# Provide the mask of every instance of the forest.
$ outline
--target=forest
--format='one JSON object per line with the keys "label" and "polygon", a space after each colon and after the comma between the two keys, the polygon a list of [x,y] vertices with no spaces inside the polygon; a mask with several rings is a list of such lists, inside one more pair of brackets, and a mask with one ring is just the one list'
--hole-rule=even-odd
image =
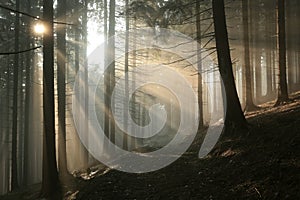
{"label": "forest", "polygon": [[300,36],[300,1],[296,0],[0,0],[0,200],[48,199],[52,200],[147,199],[300,199]]}

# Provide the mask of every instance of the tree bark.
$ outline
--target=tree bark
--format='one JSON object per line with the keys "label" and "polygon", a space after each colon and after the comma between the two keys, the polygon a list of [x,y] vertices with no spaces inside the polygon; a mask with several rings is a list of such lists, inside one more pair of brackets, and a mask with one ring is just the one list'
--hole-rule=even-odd
{"label": "tree bark", "polygon": [[114,120],[112,114],[112,109],[114,109],[114,104],[111,98],[112,91],[114,87],[115,81],[115,64],[114,60],[115,54],[115,48],[114,41],[113,37],[115,33],[115,0],[110,0],[109,7],[109,16],[108,35],[109,43],[107,43],[106,47],[107,51],[106,56],[108,59],[114,61],[111,63],[106,63],[109,64],[109,65],[105,72],[105,90],[105,126],[104,131],[106,135],[110,140],[111,142],[115,142],[115,127]]}
{"label": "tree bark", "polygon": [[[66,37],[65,39],[66,33],[66,29],[65,25],[57,25],[57,79],[58,101],[58,169],[62,176],[68,174],[67,164],[66,151]],[[66,20],[66,0],[58,0],[57,11],[57,15],[64,23]]]}
{"label": "tree bark", "polygon": [[[265,23],[266,23],[265,35],[265,39],[267,43],[266,48],[266,59],[267,75],[266,73],[267,79],[267,90],[265,100],[267,101],[271,100],[272,92],[272,55],[271,57],[272,51],[272,39],[270,36],[272,33],[272,15],[266,13],[265,15],[266,19]],[[271,6],[272,8],[272,3],[268,2],[265,5],[265,13]]]}
{"label": "tree bark", "polygon": [[[31,80],[31,65],[33,64],[32,59],[34,57],[33,52],[27,52],[26,55],[26,59],[25,78],[26,76],[25,85],[25,111],[24,128],[24,166],[23,171],[24,175],[23,182],[24,185],[27,185],[29,180],[28,174],[29,160],[29,155],[28,157],[29,151],[29,144],[28,146],[29,140],[29,134],[30,114],[30,100]],[[26,42],[26,46],[29,50],[30,49],[32,42],[32,38],[28,37]],[[31,11],[31,0],[28,0],[27,5],[27,12],[30,13]],[[26,20],[27,24],[30,24],[30,19]]]}
{"label": "tree bark", "polygon": [[202,51],[201,44],[201,24],[200,5],[200,1],[198,0],[196,2],[196,21],[197,37],[197,41],[199,45],[199,46],[197,49],[197,58],[198,76],[198,97],[199,121],[199,128],[203,127],[204,122],[203,121],[203,99],[202,80],[202,60],[201,49]]}
{"label": "tree bark", "polygon": [[[110,101],[109,97],[110,89],[110,76],[109,69],[106,69],[104,72],[104,133],[107,138],[109,138],[110,130],[110,119],[109,115]],[[108,17],[107,4],[107,0],[104,0],[104,28],[105,46],[105,53],[104,62],[106,67],[107,62],[108,50],[107,52],[108,45],[106,41],[107,41],[108,37],[107,25]],[[108,144],[104,143],[104,148],[106,148]]]}
{"label": "tree bark", "polygon": [[[84,132],[88,134],[89,133],[89,129],[88,125],[89,121],[88,106],[89,99],[88,98],[88,67],[87,52],[87,48],[88,44],[87,37],[88,36],[87,29],[88,18],[87,14],[88,10],[87,6],[88,6],[87,0],[83,0],[82,3],[83,3],[82,24],[82,35],[83,45],[82,49],[83,63],[82,62],[83,68],[83,90],[84,94],[82,95],[84,103],[84,121],[83,128]],[[88,147],[88,139],[87,141],[86,146],[82,145],[83,163],[83,167],[86,169],[89,165],[89,153],[87,149]]]}
{"label": "tree bark", "polygon": [[[125,85],[125,102],[128,102],[129,96],[129,84],[128,86],[129,78],[128,74],[129,66],[129,53],[128,55],[129,47],[129,17],[127,12],[129,8],[129,0],[125,0],[125,6],[126,12],[125,17],[126,23],[126,27],[125,46]],[[123,133],[123,148],[124,150],[128,150],[128,137],[127,133]],[[128,126],[128,121],[127,114],[124,109],[123,114],[125,115],[123,115],[125,126],[125,130],[127,130]]]}
{"label": "tree bark", "polygon": [[277,0],[278,14],[278,30],[279,36],[278,34],[279,56],[279,80],[278,97],[277,101],[275,105],[276,106],[281,104],[289,100],[288,93],[287,83],[286,72],[286,42],[285,21],[285,0]]}
{"label": "tree bark", "polygon": [[[260,48],[259,47],[255,50],[253,58],[256,60],[254,60],[255,64],[255,79],[256,77],[255,84],[255,97],[257,104],[259,104],[261,103],[262,91],[262,75],[261,77],[262,72],[261,59],[261,54],[262,52]],[[256,45],[254,46],[258,46],[257,40],[260,41],[259,37],[257,35],[255,41]],[[259,32],[255,33],[258,34],[262,34]]]}
{"label": "tree bark", "polygon": [[43,159],[42,182],[42,186],[41,195],[44,197],[53,197],[57,189],[58,185],[58,175],[56,162],[55,141],[55,122],[54,89],[54,46],[53,23],[53,0],[44,0],[43,9],[44,25],[47,31],[44,33],[43,40],[43,100],[44,129],[43,146]]}
{"label": "tree bark", "polygon": [[246,98],[246,110],[249,111],[254,110],[257,108],[255,104],[253,102],[253,97],[252,78],[251,73],[250,58],[250,54],[249,35],[249,30],[248,11],[248,0],[243,0],[245,1],[242,1],[243,23],[243,32],[244,48],[244,52],[245,72],[245,76],[246,82],[245,80]]}
{"label": "tree bark", "polygon": [[[110,138],[112,142],[115,142],[115,122],[112,113],[113,108],[114,110],[114,99],[111,99],[112,92],[115,86],[115,41],[114,38],[108,48],[109,55],[112,61],[113,62],[109,65],[110,79],[109,97],[110,103],[109,102],[110,120]],[[115,15],[115,8],[116,4],[115,0],[110,0],[109,13],[109,27],[108,34],[109,38],[110,38],[114,37],[115,33],[115,20],[116,22]]]}
{"label": "tree bark", "polygon": [[218,59],[219,69],[224,85],[226,96],[226,105],[225,124],[225,134],[233,133],[235,130],[246,129],[247,127],[247,123],[242,110],[241,107],[237,92],[233,74],[232,65],[229,47],[228,36],[226,25],[226,22],[224,6],[224,0],[213,0],[212,2],[213,12],[213,16],[215,32],[215,36],[216,44]]}
{"label": "tree bark", "polygon": [[[27,53],[25,75],[26,73],[25,92],[25,111],[24,130],[24,167],[23,171],[24,175],[24,182],[23,180],[24,185],[27,185],[28,183],[28,177],[27,173],[29,160],[28,151],[29,145],[28,147],[29,137],[29,127],[30,121],[29,123],[30,115],[30,100],[31,80],[31,75],[30,77],[31,71],[31,66],[32,62],[31,61],[32,53]],[[27,46],[30,46],[30,41],[28,38],[28,41]]]}
{"label": "tree bark", "polygon": [[[12,154],[11,173],[11,192],[19,187],[18,179],[17,158],[17,147],[18,127],[18,90],[19,76],[18,78],[19,72],[19,55],[15,53],[14,60],[14,69],[13,78],[14,82],[13,89],[13,113],[12,134],[12,141],[11,150]],[[20,14],[16,12],[15,23],[15,44],[14,44],[16,53],[18,50],[19,52],[19,44]],[[20,10],[20,0],[16,0],[16,10]]]}

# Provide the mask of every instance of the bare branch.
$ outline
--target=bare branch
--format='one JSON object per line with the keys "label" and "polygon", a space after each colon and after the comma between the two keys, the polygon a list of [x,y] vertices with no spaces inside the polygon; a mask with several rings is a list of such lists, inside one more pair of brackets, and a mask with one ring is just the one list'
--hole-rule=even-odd
{"label": "bare branch", "polygon": [[[14,9],[1,5],[0,4],[0,8],[2,8],[6,10],[10,11],[14,13],[18,13],[28,17],[42,21],[46,21],[44,20],[43,19],[33,15],[20,11]],[[65,25],[76,26],[78,25],[70,23],[55,21],[52,22],[55,24],[60,24]]]}
{"label": "bare branch", "polygon": [[0,51],[0,55],[10,55],[19,54],[31,51],[42,47],[43,46],[39,46],[35,47],[28,49],[20,51],[14,52],[5,52],[1,53]]}

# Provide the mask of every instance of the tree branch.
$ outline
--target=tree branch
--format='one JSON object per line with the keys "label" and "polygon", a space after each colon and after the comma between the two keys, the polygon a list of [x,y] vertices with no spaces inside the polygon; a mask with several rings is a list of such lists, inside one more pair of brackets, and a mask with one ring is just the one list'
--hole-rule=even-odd
{"label": "tree branch", "polygon": [[[46,21],[45,20],[36,16],[20,11],[14,9],[1,5],[0,4],[0,8],[2,8],[6,10],[10,11],[14,13],[18,13],[28,17],[42,21]],[[70,23],[55,21],[52,22],[55,24],[60,24],[65,25],[76,26],[78,25]]]}
{"label": "tree branch", "polygon": [[36,47],[35,47],[28,49],[20,51],[14,52],[2,52],[4,53],[0,52],[0,55],[10,55],[19,54],[31,51],[42,47],[43,46],[38,46]]}

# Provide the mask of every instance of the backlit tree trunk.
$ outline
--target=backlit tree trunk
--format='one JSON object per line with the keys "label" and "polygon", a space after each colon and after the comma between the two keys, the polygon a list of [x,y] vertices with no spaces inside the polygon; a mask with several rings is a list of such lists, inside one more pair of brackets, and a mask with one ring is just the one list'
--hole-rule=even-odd
{"label": "backlit tree trunk", "polygon": [[[18,74],[20,65],[19,60],[19,55],[15,53],[14,60],[14,66],[13,77],[14,81],[13,88],[13,113],[12,134],[12,141],[11,150],[12,154],[11,173],[11,189],[12,191],[18,188],[18,179],[17,158],[17,147],[18,127],[18,82],[19,78]],[[15,52],[19,52],[19,44],[20,14],[16,12],[15,23]],[[16,0],[16,10],[20,10],[20,1]]]}
{"label": "backlit tree trunk", "polygon": [[43,7],[43,11],[44,25],[47,31],[44,33],[43,42],[43,104],[44,126],[43,149],[43,159],[42,182],[42,186],[41,195],[45,197],[52,197],[57,190],[58,182],[58,177],[56,161],[55,148],[55,127],[54,92],[54,46],[53,23],[53,0],[44,0]]}
{"label": "backlit tree trunk", "polygon": [[110,138],[111,142],[115,142],[115,132],[115,126],[114,121],[112,115],[112,109],[114,109],[114,104],[111,100],[111,94],[114,87],[115,77],[115,64],[114,60],[115,54],[115,50],[114,39],[112,39],[115,33],[115,0],[110,0],[109,7],[109,18],[108,33],[108,37],[110,41],[106,46],[107,51],[106,55],[109,61],[114,61],[111,63],[105,63],[109,65],[105,72],[105,78],[104,82],[105,86],[105,126],[105,132],[106,136]]}
{"label": "backlit tree trunk", "polygon": [[213,0],[212,2],[213,12],[213,16],[215,32],[216,45],[217,49],[218,61],[219,69],[224,85],[226,96],[226,100],[225,129],[225,133],[233,132],[238,129],[243,129],[247,127],[247,123],[243,114],[237,92],[233,74],[232,65],[229,47],[228,39],[228,35],[226,26],[226,22],[224,6],[224,0]]}
{"label": "backlit tree trunk", "polygon": [[286,69],[286,39],[285,34],[286,36],[285,29],[285,0],[277,0],[278,16],[278,30],[279,36],[278,34],[279,56],[279,79],[278,98],[276,104],[277,105],[281,104],[287,101],[288,101],[288,90],[287,86]]}
{"label": "backlit tree trunk", "polygon": [[[58,164],[59,172],[63,175],[68,173],[67,167],[66,150],[66,37],[65,39],[66,33],[66,29],[65,25],[57,25],[57,79],[58,101]],[[58,18],[65,22],[66,19],[66,0],[58,0],[57,14]]]}
{"label": "backlit tree trunk", "polygon": [[199,118],[199,127],[201,128],[203,125],[203,100],[202,81],[202,67],[201,44],[201,24],[200,5],[200,1],[198,0],[196,2],[196,21],[197,37],[197,41],[199,45],[199,46],[197,49],[197,56],[198,74],[198,100]]}
{"label": "backlit tree trunk", "polygon": [[256,109],[256,107],[253,102],[253,92],[252,83],[253,83],[252,79],[250,61],[250,54],[249,35],[249,30],[248,11],[248,0],[243,0],[245,1],[242,1],[243,23],[243,32],[244,48],[244,52],[245,72],[245,76],[246,82],[245,80],[246,98],[246,110],[249,111]]}
{"label": "backlit tree trunk", "polygon": [[[129,84],[128,86],[129,78],[128,74],[129,66],[129,53],[128,55],[129,47],[129,17],[127,11],[129,7],[129,0],[125,0],[125,6],[126,12],[125,16],[126,24],[126,28],[125,47],[125,86],[125,102],[127,102],[129,97]],[[124,150],[128,150],[128,136],[126,132],[123,136],[123,148]],[[127,115],[125,111],[123,111],[123,116],[124,120],[125,130],[127,130],[128,126],[128,120]]]}
{"label": "backlit tree trunk", "polygon": [[[112,109],[114,109],[114,101],[115,100],[111,99],[112,92],[114,88],[115,84],[115,43],[114,45],[115,40],[113,39],[111,43],[108,47],[109,57],[111,58],[112,62],[109,66],[110,78],[109,100],[110,100],[109,106],[110,116],[111,117],[110,122],[110,138],[112,142],[115,142],[115,123],[114,119],[112,115]],[[110,0],[109,11],[109,27],[108,34],[109,38],[110,38],[114,37],[115,33],[115,21],[116,23],[115,14],[115,8],[116,4],[115,0]]]}

